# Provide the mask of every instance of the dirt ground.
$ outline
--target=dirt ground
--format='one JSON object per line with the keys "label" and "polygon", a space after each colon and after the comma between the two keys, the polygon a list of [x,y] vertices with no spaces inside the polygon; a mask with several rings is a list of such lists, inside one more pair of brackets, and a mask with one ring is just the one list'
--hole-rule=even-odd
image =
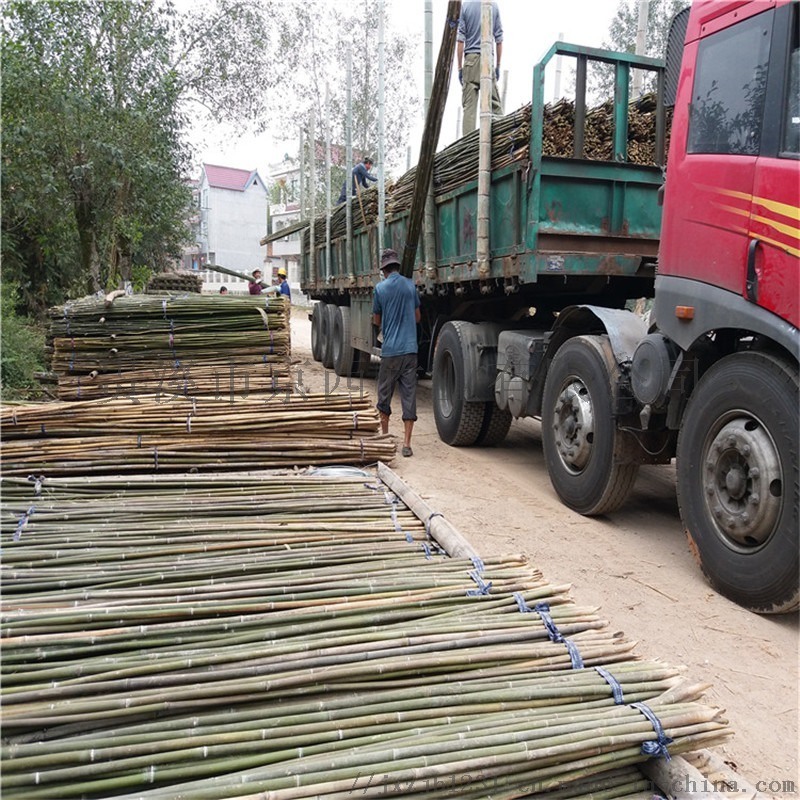
{"label": "dirt ground", "polygon": [[[763,617],[747,612],[714,592],[705,581],[686,544],[677,507],[674,470],[668,467],[644,467],[626,507],[609,517],[585,518],[563,507],[552,488],[545,469],[538,421],[515,421],[505,442],[498,448],[452,448],[438,439],[433,416],[430,380],[420,380],[418,387],[418,418],[413,437],[413,458],[397,457],[390,466],[434,509],[444,514],[484,556],[522,552],[552,580],[572,583],[575,602],[599,607],[614,630],[624,631],[640,656],[685,666],[691,680],[713,684],[706,696],[707,702],[725,709],[736,736],[716,751],[738,772],[768,796],[793,797],[800,795],[798,764],[798,616]],[[292,329],[293,359],[305,385],[315,391],[343,389],[346,382],[311,359],[308,309],[294,306]],[[374,381],[353,379],[351,384],[375,397]],[[402,425],[398,414],[389,428],[402,444]],[[794,791],[775,790],[793,781]]]}

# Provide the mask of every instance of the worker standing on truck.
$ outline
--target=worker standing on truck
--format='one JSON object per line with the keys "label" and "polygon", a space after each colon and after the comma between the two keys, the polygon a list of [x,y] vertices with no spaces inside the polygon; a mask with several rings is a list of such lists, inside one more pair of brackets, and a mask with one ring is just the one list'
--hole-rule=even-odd
{"label": "worker standing on truck", "polygon": [[[481,38],[481,0],[463,0],[457,34],[457,53],[458,75],[462,88],[463,125],[462,136],[475,130],[480,86]],[[492,31],[495,47],[495,65],[492,78],[492,114],[496,116],[503,115],[497,84],[499,77],[502,52],[503,32],[498,4],[494,0],[491,4],[492,10]]]}
{"label": "worker standing on truck", "polygon": [[[368,181],[374,182],[379,179],[369,172],[373,164],[373,160],[369,157],[365,157],[362,162],[354,167],[352,174],[352,194],[355,194],[357,190],[357,184],[365,188],[368,186]],[[342,205],[346,200],[346,191],[347,179],[344,180],[337,203]]]}
{"label": "worker standing on truck", "polygon": [[395,387],[399,385],[404,431],[403,457],[412,456],[411,437],[414,423],[416,419],[417,345],[417,325],[420,320],[420,299],[413,281],[399,274],[400,261],[395,250],[383,249],[381,256],[381,270],[384,278],[375,288],[373,302],[373,318],[375,326],[384,331],[377,387],[377,406],[380,416],[382,433],[388,433],[391,402]]}

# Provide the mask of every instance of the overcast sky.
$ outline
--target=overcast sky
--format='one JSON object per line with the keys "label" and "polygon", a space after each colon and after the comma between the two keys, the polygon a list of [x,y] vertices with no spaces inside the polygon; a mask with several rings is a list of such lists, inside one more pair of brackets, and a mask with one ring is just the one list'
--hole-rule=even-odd
{"label": "overcast sky", "polygon": [[[508,79],[505,112],[509,112],[530,101],[533,67],[562,33],[564,41],[591,46],[600,46],[608,37],[608,29],[620,0],[498,0],[504,31],[504,42],[501,69],[508,72]],[[277,142],[268,134],[238,138],[224,126],[219,129],[217,142],[209,140],[196,154],[195,161],[249,169],[257,168],[266,178],[269,165],[281,159],[286,151],[295,156],[297,145]],[[424,73],[423,49],[425,0],[385,0],[386,12],[417,37],[420,44],[418,52],[420,96]],[[439,145],[440,149],[456,139],[461,89],[453,71]],[[435,65],[443,32],[447,0],[433,0],[433,57]],[[420,108],[418,125],[412,136],[412,164],[416,162],[423,121]],[[377,36],[377,23],[371,23]],[[564,85],[568,80],[565,65]]]}

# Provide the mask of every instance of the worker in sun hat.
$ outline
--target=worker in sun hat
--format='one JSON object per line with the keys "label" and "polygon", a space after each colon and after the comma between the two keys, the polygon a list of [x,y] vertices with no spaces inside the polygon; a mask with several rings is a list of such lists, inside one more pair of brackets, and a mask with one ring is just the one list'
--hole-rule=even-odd
{"label": "worker in sun hat", "polygon": [[263,287],[262,274],[260,269],[256,269],[251,272],[252,279],[248,284],[249,295],[260,295]]}
{"label": "worker in sun hat", "polygon": [[287,297],[291,302],[291,292],[287,277],[287,272],[284,267],[280,267],[277,273],[279,280],[279,293]]}
{"label": "worker in sun hat", "polygon": [[373,324],[383,331],[383,339],[377,387],[377,405],[383,434],[388,433],[391,402],[395,387],[399,385],[404,431],[403,456],[412,456],[411,437],[416,416],[416,392],[418,359],[417,325],[420,321],[420,300],[414,281],[399,274],[400,263],[396,250],[384,249],[381,254],[380,268],[384,278],[375,287],[373,301]]}

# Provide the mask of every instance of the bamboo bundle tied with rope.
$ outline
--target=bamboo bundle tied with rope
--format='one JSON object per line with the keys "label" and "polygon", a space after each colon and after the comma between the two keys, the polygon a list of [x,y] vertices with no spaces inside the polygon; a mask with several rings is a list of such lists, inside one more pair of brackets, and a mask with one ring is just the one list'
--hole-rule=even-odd
{"label": "bamboo bundle tied with rope", "polygon": [[550,583],[523,555],[452,559],[429,537],[429,525],[411,513],[386,485],[364,471],[339,469],[298,474],[239,473],[148,476],[1,479],[8,515],[1,520],[4,732],[2,782],[3,798],[119,798],[204,800],[375,797],[556,798],[651,798],[651,786],[633,765],[724,741],[730,733],[720,711],[701,702],[706,686],[689,683],[680,669],[633,656],[634,643],[611,631],[595,609],[574,604],[568,586]]}
{"label": "bamboo bundle tied with rope", "polygon": [[291,389],[289,307],[281,297],[215,297],[188,295],[118,297],[109,303],[89,298],[51,309],[50,342],[52,371],[58,376],[58,397],[65,400],[88,399],[158,392],[167,382],[176,392],[188,396],[217,393],[227,385],[230,391],[243,391],[245,379],[251,393]]}

